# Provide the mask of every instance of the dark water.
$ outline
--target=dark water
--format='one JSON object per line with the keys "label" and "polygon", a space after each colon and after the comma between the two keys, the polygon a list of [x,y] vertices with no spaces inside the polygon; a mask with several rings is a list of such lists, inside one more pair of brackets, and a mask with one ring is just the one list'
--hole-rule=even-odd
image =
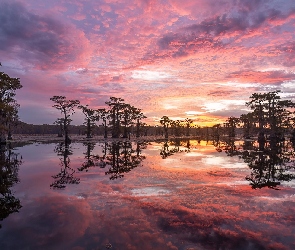
{"label": "dark water", "polygon": [[254,142],[239,142],[227,141],[223,142],[185,141],[137,143],[122,142],[118,143],[72,143],[69,148],[56,144],[32,144],[1,151],[1,164],[2,168],[0,178],[1,204],[0,225],[0,249],[142,249],[295,249],[295,210],[294,151],[292,145],[266,144],[262,146]]}

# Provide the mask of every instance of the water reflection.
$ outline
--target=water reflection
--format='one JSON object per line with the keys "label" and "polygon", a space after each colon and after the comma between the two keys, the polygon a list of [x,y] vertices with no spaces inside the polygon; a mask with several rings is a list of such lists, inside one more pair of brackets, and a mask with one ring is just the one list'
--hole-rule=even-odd
{"label": "water reflection", "polygon": [[140,164],[145,157],[140,154],[141,150],[141,148],[137,143],[137,147],[136,150],[133,149],[132,144],[130,141],[121,141],[117,142],[113,142],[107,146],[109,153],[110,154],[106,157],[107,161],[106,163],[110,166],[109,170],[105,172],[106,175],[110,175],[109,179],[113,180],[115,179],[124,177],[124,173],[126,173],[130,171],[134,168],[140,165]]}
{"label": "water reflection", "polygon": [[[183,152],[190,152],[190,148],[191,144],[190,145],[190,140],[182,140],[179,138],[174,138],[176,139],[166,140],[164,141],[160,150],[160,154],[163,160],[164,159],[170,156],[171,156],[176,153]],[[184,146],[184,149],[180,149],[183,148]]]}
{"label": "water reflection", "polygon": [[279,189],[278,186],[283,182],[288,182],[295,179],[294,171],[295,165],[295,156],[294,147],[292,143],[275,137],[271,137],[267,140],[263,134],[260,134],[257,141],[251,140],[245,140],[242,142],[238,142],[230,138],[222,142],[217,148],[218,151],[222,150],[229,156],[233,156],[237,155],[246,162],[251,170],[251,174],[244,178],[249,181],[253,189],[266,187],[275,189]]}
{"label": "water reflection", "polygon": [[72,150],[71,146],[67,144],[62,142],[57,145],[54,150],[60,158],[60,165],[61,169],[59,173],[55,175],[53,175],[54,181],[50,186],[51,187],[59,189],[62,189],[66,187],[66,184],[78,184],[80,183],[80,179],[74,176],[75,170],[70,167],[70,160],[69,156],[72,155]]}
{"label": "water reflection", "polygon": [[142,149],[146,148],[147,142],[139,142],[133,143],[129,141],[117,141],[113,142],[105,142],[97,145],[101,147],[101,155],[92,153],[96,145],[90,142],[84,144],[86,147],[85,160],[81,167],[77,170],[88,172],[89,168],[98,166],[101,168],[109,167],[108,171],[105,172],[105,174],[110,176],[109,179],[113,180],[124,177],[124,173],[130,172],[131,170],[140,165],[145,158],[141,153]]}
{"label": "water reflection", "polygon": [[[12,150],[12,149],[9,143],[7,146],[1,145],[0,148],[0,195],[1,193],[0,200],[0,222],[7,217],[12,213],[18,212],[21,207],[20,200],[14,196],[11,189],[15,184],[19,182],[18,173],[19,167],[22,163],[22,159],[15,153]],[[1,229],[1,223],[0,226]]]}
{"label": "water reflection", "polygon": [[94,150],[95,146],[96,143],[92,142],[86,142],[82,145],[86,147],[86,152],[82,154],[84,154],[84,158],[85,160],[80,168],[77,169],[80,171],[84,171],[88,172],[89,168],[96,166],[104,167],[105,165],[104,161],[105,157],[105,153],[102,157],[98,155],[93,154],[92,151]]}
{"label": "water reflection", "polygon": [[[269,140],[264,144],[253,141],[226,142],[217,140],[209,141],[184,140],[143,143],[130,142],[76,143],[67,148],[63,145],[49,144],[36,144],[18,149],[26,160],[22,165],[18,174],[21,182],[13,187],[15,197],[23,198],[21,202],[23,206],[19,213],[12,214],[3,221],[0,237],[0,249],[106,249],[110,247],[114,249],[222,249],[295,249],[294,240],[294,188],[290,187],[278,192],[265,188],[259,191],[250,190],[247,181],[240,182],[245,176],[245,163],[240,164],[237,157],[228,157],[215,151],[213,144],[218,145],[230,155],[238,153],[241,158],[253,153],[259,159],[259,147],[265,151],[262,155],[266,155],[271,146]],[[54,181],[50,175],[60,173],[59,163],[71,174],[75,168],[74,176],[82,178],[79,185],[67,185],[67,190],[59,192],[48,187]],[[166,150],[176,151],[173,155],[163,160],[159,151],[165,146]],[[126,175],[123,178],[108,179],[113,176]],[[286,146],[293,153],[292,144]],[[141,162],[141,166],[135,169],[136,163]],[[130,170],[128,174],[119,168]],[[105,175],[106,170],[111,173]],[[49,170],[54,172],[48,175]]]}

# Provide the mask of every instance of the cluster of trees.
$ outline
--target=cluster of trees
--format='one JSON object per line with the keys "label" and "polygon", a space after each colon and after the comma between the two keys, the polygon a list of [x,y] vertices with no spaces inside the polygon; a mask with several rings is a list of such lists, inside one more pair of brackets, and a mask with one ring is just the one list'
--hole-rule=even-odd
{"label": "cluster of trees", "polygon": [[141,121],[147,117],[142,113],[141,109],[135,107],[123,101],[125,100],[121,98],[111,97],[109,101],[105,102],[108,106],[108,108],[98,109],[92,109],[87,105],[82,105],[79,100],[69,100],[64,96],[54,96],[50,98],[54,103],[53,107],[61,111],[63,117],[56,120],[56,124],[60,125],[61,129],[60,137],[64,134],[66,142],[70,142],[69,133],[69,126],[72,120],[71,118],[70,118],[75,111],[75,108],[81,109],[85,117],[85,123],[87,130],[87,138],[92,138],[92,130],[96,124],[96,122],[101,121],[104,128],[104,137],[107,138],[108,134],[108,130],[110,130],[113,138],[120,138],[118,137],[128,138],[130,131],[131,126],[136,126],[136,137],[139,137],[140,128],[145,124]]}
{"label": "cluster of trees", "polygon": [[286,134],[291,134],[292,137],[294,137],[294,133],[295,111],[294,113],[295,103],[290,100],[282,100],[279,94],[281,92],[277,90],[278,91],[274,91],[266,93],[255,93],[250,96],[250,101],[246,103],[246,106],[250,108],[252,111],[246,114],[242,114],[239,118],[233,117],[229,117],[224,125],[229,132],[229,136],[234,137],[235,135],[235,128],[239,127],[242,128],[244,137],[249,138],[254,135],[258,135],[258,139],[264,139],[266,135],[270,138],[275,138],[279,140],[283,139]]}
{"label": "cluster of trees", "polygon": [[235,137],[238,132],[242,133],[245,139],[258,135],[259,139],[264,140],[268,137],[278,138],[278,140],[283,139],[286,134],[291,135],[291,140],[295,140],[295,132],[294,128],[295,122],[295,103],[290,100],[282,100],[279,94],[279,90],[266,93],[255,93],[250,96],[250,101],[246,102],[246,106],[251,109],[251,113],[243,114],[239,117],[230,117],[222,124],[216,124],[211,127],[206,127],[202,128],[196,125],[193,125],[193,120],[189,119],[182,120],[171,120],[168,116],[163,116],[160,121],[160,123],[163,127],[165,138],[168,138],[168,131],[176,136],[184,135],[189,136],[191,131],[194,131],[194,135],[197,136],[209,138],[209,137],[216,138],[222,135],[227,135],[230,137]]}
{"label": "cluster of trees", "polygon": [[[3,72],[0,72],[0,144],[2,144],[6,143],[6,139],[11,139],[11,126],[12,126],[17,123],[18,119],[18,114],[19,104],[15,101],[16,90],[22,88],[19,78],[13,78]],[[0,65],[1,67],[1,62]]]}
{"label": "cluster of trees", "polygon": [[[190,128],[192,127],[193,121],[192,119],[187,118],[184,120],[173,120],[168,117],[169,116],[164,116],[160,119],[160,123],[163,127],[164,133],[165,138],[168,138],[168,134],[169,128],[170,126],[170,131],[176,136],[180,136],[184,134],[187,136],[191,135],[190,134]],[[198,126],[195,127],[198,128]],[[185,132],[182,131],[185,130]]]}

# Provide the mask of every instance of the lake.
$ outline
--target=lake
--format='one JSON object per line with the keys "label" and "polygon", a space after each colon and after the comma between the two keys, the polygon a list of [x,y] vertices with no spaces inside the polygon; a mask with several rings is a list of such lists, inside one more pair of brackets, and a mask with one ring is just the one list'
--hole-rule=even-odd
{"label": "lake", "polygon": [[293,146],[286,142],[267,143],[262,146],[254,141],[232,141],[218,142],[179,139],[175,141],[163,141],[141,142],[118,141],[73,143],[68,146],[58,143],[32,143],[1,151],[0,159],[2,168],[0,184],[1,191],[0,250],[11,249],[135,249],[176,249],[295,249],[295,208],[294,151]]}

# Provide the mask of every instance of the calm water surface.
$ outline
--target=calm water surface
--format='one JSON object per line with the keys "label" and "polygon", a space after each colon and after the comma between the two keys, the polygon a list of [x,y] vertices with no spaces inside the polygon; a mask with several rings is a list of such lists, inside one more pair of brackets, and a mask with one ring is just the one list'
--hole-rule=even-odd
{"label": "calm water surface", "polygon": [[[282,151],[262,153],[252,148],[245,153],[241,153],[239,147],[233,149],[231,145],[214,145],[193,140],[189,141],[136,143],[123,142],[117,143],[72,143],[68,149],[59,144],[43,144],[37,143],[14,148],[1,154],[2,164],[13,161],[14,169],[10,172],[3,166],[1,181],[1,208],[0,249],[133,249],[191,249],[295,249],[295,189],[292,148],[282,156]],[[279,157],[279,164],[274,168],[268,163],[274,155]],[[262,162],[266,167],[261,169]],[[9,174],[10,182],[6,181]]]}

